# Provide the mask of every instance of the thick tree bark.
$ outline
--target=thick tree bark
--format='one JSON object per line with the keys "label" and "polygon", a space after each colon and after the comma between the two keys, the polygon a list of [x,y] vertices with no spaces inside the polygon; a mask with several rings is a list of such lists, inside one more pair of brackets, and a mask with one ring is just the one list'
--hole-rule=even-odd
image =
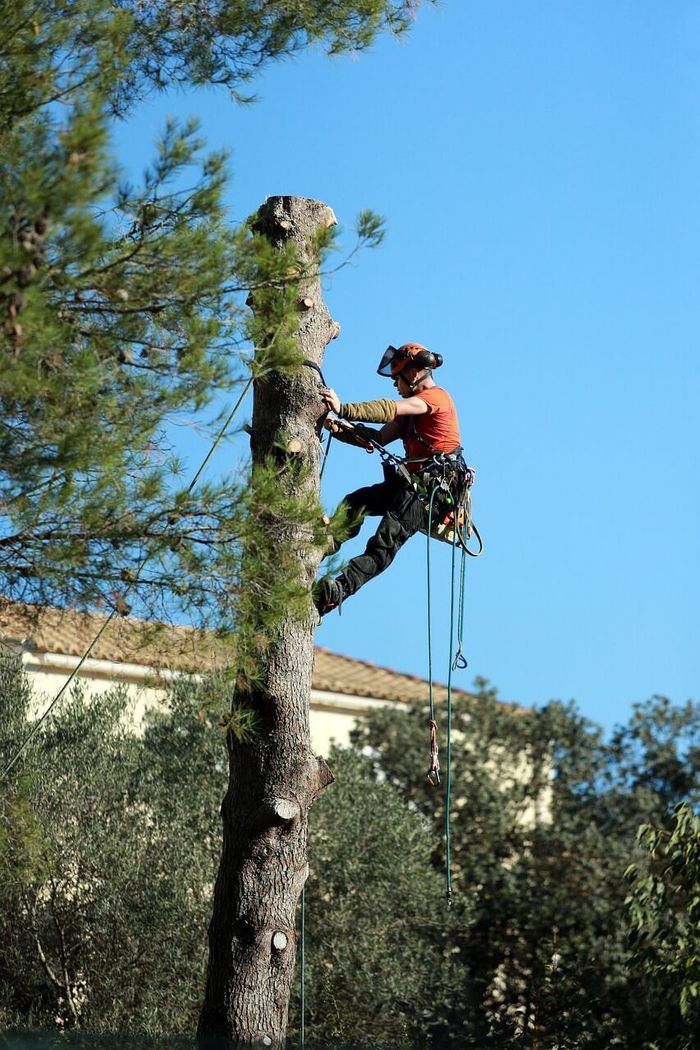
{"label": "thick tree bark", "polygon": [[[230,777],[228,790],[222,805],[223,847],[209,932],[209,959],[205,999],[198,1030],[199,1039],[220,1038],[236,1046],[283,1046],[296,953],[295,913],[307,875],[307,819],[310,806],[333,777],[323,759],[313,754],[310,747],[309,710],[316,618],[311,609],[305,622],[284,615],[265,645],[261,679],[246,687],[244,703],[255,710],[255,732],[241,742],[229,734]],[[319,495],[319,452],[318,427],[322,409],[318,394],[318,375],[308,367],[296,376],[277,372],[256,381],[251,442],[254,466],[275,458],[280,465],[279,483],[290,495]],[[314,263],[313,235],[336,222],[332,210],[321,202],[295,197],[269,197],[258,213],[256,227],[279,249],[291,238],[302,261]],[[299,323],[296,338],[304,357],[320,365],[326,344],[339,332],[323,302],[318,275],[302,279],[299,288]],[[293,551],[294,570],[310,586],[318,568],[321,551],[310,545],[302,527],[272,519],[261,523],[261,527],[279,532],[280,550]],[[284,469],[285,455],[309,465],[310,470]],[[288,559],[279,571],[290,573]]]}

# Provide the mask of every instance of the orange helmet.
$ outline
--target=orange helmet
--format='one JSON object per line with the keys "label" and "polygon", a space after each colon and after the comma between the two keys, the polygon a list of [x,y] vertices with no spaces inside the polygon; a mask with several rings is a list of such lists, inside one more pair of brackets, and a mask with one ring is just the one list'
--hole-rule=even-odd
{"label": "orange helmet", "polygon": [[398,348],[390,345],[385,352],[377,370],[378,374],[388,377],[395,378],[408,366],[414,366],[417,370],[438,368],[443,362],[443,357],[430,351],[420,343],[407,343]]}

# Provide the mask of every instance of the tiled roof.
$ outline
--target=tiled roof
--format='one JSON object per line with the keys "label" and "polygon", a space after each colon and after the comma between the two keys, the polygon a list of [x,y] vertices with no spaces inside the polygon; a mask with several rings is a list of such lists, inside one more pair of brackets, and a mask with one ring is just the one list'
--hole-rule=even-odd
{"label": "tiled roof", "polygon": [[[387,700],[410,701],[416,699],[428,699],[428,681],[417,676],[406,674],[368,662],[342,655],[317,647],[313,675],[313,685],[314,689],[349,695],[369,697]],[[433,691],[435,700],[441,701],[447,696],[446,686],[434,683]],[[454,697],[463,697],[469,694],[462,690],[453,689]]]}
{"label": "tiled roof", "polygon": [[[90,658],[118,663],[133,663],[156,668],[191,672],[211,670],[231,662],[231,639],[218,636],[213,632],[202,632],[189,627],[174,627],[141,621],[131,617],[115,617],[100,636],[90,654]],[[109,618],[104,615],[19,604],[0,599],[0,641],[24,645],[29,651],[81,656]]]}
{"label": "tiled roof", "polygon": [[[159,625],[129,617],[115,617],[101,635],[90,653],[92,659],[141,665],[152,668],[196,672],[204,672],[225,666],[233,661],[232,638],[188,627]],[[0,598],[0,642],[36,652],[81,656],[109,617],[103,615],[18,604]],[[345,695],[399,701],[428,698],[428,685],[426,680],[317,647],[312,683],[315,690]],[[436,701],[445,699],[446,687],[438,685],[433,688]],[[464,690],[454,690],[455,696],[467,696]]]}

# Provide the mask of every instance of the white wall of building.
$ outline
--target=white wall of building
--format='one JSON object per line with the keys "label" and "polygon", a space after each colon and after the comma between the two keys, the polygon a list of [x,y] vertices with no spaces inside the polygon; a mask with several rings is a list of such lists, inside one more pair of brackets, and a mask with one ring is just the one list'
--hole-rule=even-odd
{"label": "white wall of building", "polygon": [[[88,659],[84,662],[76,679],[92,694],[103,693],[119,683],[127,688],[133,700],[131,715],[135,730],[142,724],[146,710],[162,702],[170,673],[159,672],[141,665]],[[393,702],[322,691],[312,689],[310,715],[311,742],[314,752],[324,755],[328,753],[332,741],[346,746],[357,718],[377,706],[395,706]],[[22,652],[22,662],[35,690],[37,716],[45,709],[66,682],[79,661],[76,657],[48,653]]]}

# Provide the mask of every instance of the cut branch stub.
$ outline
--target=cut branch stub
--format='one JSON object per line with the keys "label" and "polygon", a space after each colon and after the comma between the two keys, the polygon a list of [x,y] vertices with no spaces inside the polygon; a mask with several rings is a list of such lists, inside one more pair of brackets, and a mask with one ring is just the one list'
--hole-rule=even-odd
{"label": "cut branch stub", "polygon": [[303,450],[303,444],[301,440],[297,438],[292,438],[288,440],[286,447],[287,454],[291,456],[297,456],[301,454]]}
{"label": "cut branch stub", "polygon": [[288,936],[282,931],[275,931],[272,940],[272,946],[276,951],[280,952],[287,948],[288,940]]}

